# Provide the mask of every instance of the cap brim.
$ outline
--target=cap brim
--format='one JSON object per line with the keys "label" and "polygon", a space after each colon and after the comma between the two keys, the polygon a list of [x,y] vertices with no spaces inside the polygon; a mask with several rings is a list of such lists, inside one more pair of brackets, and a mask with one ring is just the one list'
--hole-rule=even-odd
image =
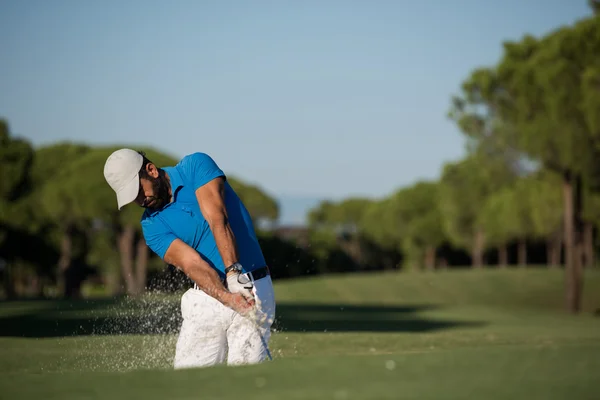
{"label": "cap brim", "polygon": [[117,197],[118,208],[119,210],[124,206],[132,202],[137,198],[139,191],[139,174],[136,174],[131,181],[126,184],[123,188],[116,193]]}

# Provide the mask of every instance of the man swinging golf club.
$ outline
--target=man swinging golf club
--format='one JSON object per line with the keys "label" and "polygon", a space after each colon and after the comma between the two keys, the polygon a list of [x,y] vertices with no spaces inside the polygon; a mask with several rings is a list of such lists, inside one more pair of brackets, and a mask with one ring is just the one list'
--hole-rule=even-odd
{"label": "man swinging golf club", "polygon": [[179,368],[210,366],[226,362],[230,365],[259,363],[270,356],[268,346],[271,326],[275,316],[275,300],[270,274],[256,236],[251,218],[243,203],[229,184],[224,173],[209,155],[198,152],[186,156],[174,166],[158,168],[143,153],[128,149],[121,149],[112,153],[105,162],[104,177],[116,194],[118,210],[132,201],[145,209],[141,218],[142,231],[148,247],[166,262],[182,270],[195,284],[181,297],[182,326],[177,340],[174,367]]}

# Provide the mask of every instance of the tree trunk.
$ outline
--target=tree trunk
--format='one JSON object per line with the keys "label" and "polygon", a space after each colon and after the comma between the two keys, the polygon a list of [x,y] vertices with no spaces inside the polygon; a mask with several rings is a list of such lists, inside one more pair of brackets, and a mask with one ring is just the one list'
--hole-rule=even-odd
{"label": "tree trunk", "polygon": [[[574,243],[576,250],[578,247],[583,254],[584,246],[583,203],[583,186],[582,177],[578,174],[576,181],[574,204]],[[573,298],[572,303],[573,305],[572,310],[576,313],[581,311],[581,307],[583,290],[583,261],[582,257],[577,257],[574,261],[573,279],[574,283]]]}
{"label": "tree trunk", "polygon": [[583,240],[583,253],[584,257],[583,266],[589,268],[593,267],[595,264],[594,248],[593,241],[593,232],[594,228],[592,223],[586,221],[584,225]]}
{"label": "tree trunk", "polygon": [[562,244],[562,232],[559,230],[549,237],[546,244],[547,250],[547,262],[549,267],[554,268],[558,268],[561,262]]}
{"label": "tree trunk", "polygon": [[506,268],[508,265],[508,251],[507,246],[508,245],[504,244],[499,247],[498,251],[499,261],[498,263],[500,268]]}
{"label": "tree trunk", "polygon": [[445,257],[441,257],[439,260],[439,269],[443,269],[444,270],[448,269],[448,262],[446,258]]}
{"label": "tree trunk", "polygon": [[133,269],[133,247],[135,231],[134,227],[130,225],[126,225],[122,230],[118,238],[118,245],[121,263],[121,268],[126,287],[127,294],[135,294],[136,282]]}
{"label": "tree trunk", "polygon": [[7,261],[4,266],[3,282],[4,286],[4,291],[6,299],[9,300],[15,299],[17,297],[17,293],[16,293],[14,280],[12,275],[12,271],[13,267],[10,262]]}
{"label": "tree trunk", "polygon": [[580,229],[581,191],[581,177],[575,177],[569,172],[565,172],[563,178],[563,192],[565,212],[564,214],[565,244],[565,298],[567,310],[572,313],[579,313],[581,306],[582,277],[580,257],[576,256],[577,248],[581,240]]}
{"label": "tree trunk", "polygon": [[63,293],[63,297],[70,297],[70,291],[68,281],[68,275],[72,262],[72,230],[73,232],[72,226],[68,225],[63,232],[60,247],[60,256],[58,262],[58,272],[57,276],[58,282],[58,290]]}
{"label": "tree trunk", "polygon": [[148,248],[144,239],[142,235],[137,241],[136,252],[136,274],[135,278],[136,284],[136,295],[142,294],[145,290],[146,286],[147,271],[148,253]]}
{"label": "tree trunk", "polygon": [[350,244],[350,249],[353,260],[354,259],[356,264],[362,266],[363,264],[363,257],[362,246],[360,240],[357,236],[355,236],[351,239]]}
{"label": "tree trunk", "polygon": [[427,270],[434,270],[435,268],[436,256],[436,248],[432,246],[428,246],[425,251],[425,265]]}
{"label": "tree trunk", "polygon": [[584,269],[585,263],[585,254],[584,237],[583,228],[582,226],[581,235],[581,241],[575,247],[575,252],[576,262],[579,263],[580,268]]}
{"label": "tree trunk", "polygon": [[518,264],[521,268],[526,267],[527,263],[527,243],[525,239],[520,239],[518,243]]}
{"label": "tree trunk", "polygon": [[477,230],[475,234],[473,245],[472,254],[472,268],[481,268],[483,265],[484,241],[484,234],[482,230]]}
{"label": "tree trunk", "polygon": [[29,280],[29,286],[28,290],[30,294],[31,295],[38,299],[42,297],[43,290],[43,286],[41,276],[40,278],[39,274],[35,273]]}
{"label": "tree trunk", "polygon": [[120,265],[112,266],[106,273],[105,278],[105,283],[107,288],[109,292],[112,296],[119,296],[123,294],[121,274],[121,269]]}
{"label": "tree trunk", "polygon": [[40,299],[45,297],[45,279],[41,278],[39,280],[39,284],[37,288],[37,297],[40,298]]}

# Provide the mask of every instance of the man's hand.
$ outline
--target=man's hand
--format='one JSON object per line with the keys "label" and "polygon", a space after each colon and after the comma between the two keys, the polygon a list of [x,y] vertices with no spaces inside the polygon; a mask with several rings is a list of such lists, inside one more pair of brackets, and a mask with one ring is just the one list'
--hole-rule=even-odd
{"label": "man's hand", "polygon": [[[251,309],[254,305],[254,300],[247,300],[242,293],[231,293],[225,286],[216,271],[206,262],[202,259],[197,251],[179,239],[175,239],[167,250],[164,259],[168,263],[180,269],[192,280],[198,285],[200,289],[223,304],[241,313],[247,309]],[[242,283],[239,283],[243,290],[248,290],[243,288]]]}
{"label": "man's hand", "polygon": [[[255,309],[255,301],[250,290],[251,299],[247,299],[242,293],[231,293],[224,285],[221,279],[215,270],[201,258],[198,252],[179,239],[175,239],[169,247],[165,255],[164,261],[180,269],[201,288],[200,289],[226,306],[245,316],[250,315]],[[237,283],[242,290],[248,291],[247,284],[241,278],[241,282]]]}
{"label": "man's hand", "polygon": [[231,308],[235,311],[242,315],[246,316],[250,314],[254,309],[255,304],[254,300],[249,300],[240,293],[228,293],[223,299],[223,304]]}
{"label": "man's hand", "polygon": [[241,274],[237,272],[232,272],[227,275],[226,281],[228,290],[232,293],[239,293],[243,295],[247,300],[254,300],[254,296],[252,290],[254,286],[250,279],[245,274]]}

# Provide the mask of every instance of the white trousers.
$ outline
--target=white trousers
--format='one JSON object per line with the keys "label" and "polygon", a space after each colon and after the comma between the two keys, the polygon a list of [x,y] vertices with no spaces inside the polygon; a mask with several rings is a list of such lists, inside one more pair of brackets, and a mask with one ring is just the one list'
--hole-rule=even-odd
{"label": "white trousers", "polygon": [[174,362],[174,369],[211,366],[227,362],[229,365],[252,364],[264,361],[267,356],[267,348],[270,338],[270,329],[275,317],[275,301],[271,277],[268,275],[263,278],[255,281],[253,290],[256,300],[256,320],[241,315],[204,292],[196,289],[190,289],[183,294],[181,301],[181,309],[183,320],[176,346],[176,352]]}

